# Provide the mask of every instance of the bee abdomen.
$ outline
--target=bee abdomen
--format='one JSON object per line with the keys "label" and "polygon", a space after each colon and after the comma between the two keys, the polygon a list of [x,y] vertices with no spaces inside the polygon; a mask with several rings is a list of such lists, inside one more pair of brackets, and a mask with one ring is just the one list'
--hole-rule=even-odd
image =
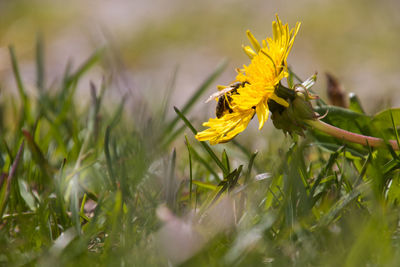
{"label": "bee abdomen", "polygon": [[230,106],[232,99],[231,95],[235,94],[239,94],[237,91],[240,87],[244,87],[245,85],[250,83],[246,81],[244,82],[237,82],[231,85],[230,87],[232,88],[231,91],[227,92],[223,95],[219,96],[216,107],[216,118],[221,118],[224,114],[226,110],[230,113],[234,112]]}
{"label": "bee abdomen", "polygon": [[216,107],[216,117],[218,118],[222,117],[225,109],[225,98],[224,96],[220,96],[218,99],[218,101]]}

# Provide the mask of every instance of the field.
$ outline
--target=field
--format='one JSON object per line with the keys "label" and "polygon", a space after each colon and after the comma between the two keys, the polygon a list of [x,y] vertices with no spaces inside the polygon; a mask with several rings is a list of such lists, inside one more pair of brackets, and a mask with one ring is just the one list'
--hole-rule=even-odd
{"label": "field", "polygon": [[[327,93],[320,83],[309,80],[303,65],[290,64],[278,71],[289,73],[283,84],[293,90],[303,88],[303,94],[285,98],[289,103],[288,107],[281,103],[278,109],[283,121],[269,105],[272,114],[261,132],[256,130],[258,122],[254,117],[247,130],[228,142],[214,145],[196,140],[195,135],[206,128],[200,125],[214,115],[214,104],[203,103],[218,82],[227,84],[234,79],[228,61],[209,63],[181,99],[182,87],[178,80],[181,69],[177,67],[149,94],[145,86],[136,91],[125,88],[130,73],[112,46],[102,45],[79,59],[79,65],[66,60],[55,67],[47,60],[45,36],[38,34],[28,50],[9,44],[0,48],[0,59],[10,62],[7,74],[0,64],[0,266],[294,266],[397,266],[400,259],[400,172],[399,133],[400,109],[388,106],[388,101],[396,102],[396,90],[389,90],[373,105],[367,96],[354,94],[348,96],[341,87],[341,80],[332,77]],[[320,131],[310,120],[324,122],[354,134],[368,136],[363,145],[333,137]],[[144,69],[151,67],[141,54],[134,51],[126,56]],[[30,71],[21,68],[21,57],[28,57],[32,63]],[[131,42],[150,55],[155,51],[136,40]],[[150,41],[157,33],[143,31],[143,38]],[[295,100],[306,101],[300,112]],[[246,85],[242,83],[237,89],[240,93]],[[325,74],[318,74],[312,78],[321,79]],[[231,90],[233,98],[242,96]],[[224,116],[238,111],[226,111]],[[250,109],[254,114],[259,106]],[[236,100],[226,99],[231,105]],[[268,36],[272,32],[268,23]]]}

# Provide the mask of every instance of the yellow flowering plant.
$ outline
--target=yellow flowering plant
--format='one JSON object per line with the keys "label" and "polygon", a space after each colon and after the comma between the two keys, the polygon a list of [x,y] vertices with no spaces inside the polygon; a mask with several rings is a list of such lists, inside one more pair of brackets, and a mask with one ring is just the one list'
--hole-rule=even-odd
{"label": "yellow flowering plant", "polygon": [[[221,117],[212,118],[202,125],[209,128],[197,134],[196,137],[199,141],[204,141],[208,140],[212,144],[222,143],[230,140],[245,129],[255,114],[257,114],[260,130],[269,116],[268,100],[272,100],[281,105],[288,107],[288,101],[276,95],[275,90],[282,79],[288,76],[287,65],[287,58],[293,45],[294,40],[300,27],[299,22],[291,31],[286,23],[284,26],[278,16],[272,24],[273,32],[273,38],[267,38],[260,43],[248,30],[247,35],[254,49],[249,46],[243,46],[244,51],[250,57],[251,62],[248,66],[244,65],[242,69],[237,69],[238,73],[235,80],[235,84],[239,84],[239,86],[218,87],[222,91],[228,89],[222,96],[225,108],[222,112]],[[217,102],[221,100],[217,97]]]}
{"label": "yellow flowering plant", "polygon": [[246,129],[253,117],[257,115],[260,130],[264,125],[271,111],[271,118],[276,128],[290,134],[294,133],[303,135],[303,131],[308,126],[331,136],[354,143],[376,147],[387,145],[399,151],[399,143],[394,140],[384,140],[379,138],[353,133],[326,123],[320,120],[320,115],[314,111],[310,101],[318,97],[309,94],[308,90],[314,83],[316,79],[316,74],[301,84],[297,84],[292,88],[286,88],[280,81],[288,76],[287,59],[301,24],[297,22],[294,28],[290,29],[286,23],[284,26],[277,15],[276,20],[272,22],[273,37],[264,39],[261,43],[247,30],[247,36],[253,47],[243,45],[243,49],[252,61],[248,66],[244,65],[242,69],[237,69],[238,73],[234,82],[227,86],[218,86],[219,92],[210,96],[217,101],[216,118],[211,118],[202,125],[209,129],[196,133],[196,139],[200,141],[209,141],[211,145],[227,142]]}

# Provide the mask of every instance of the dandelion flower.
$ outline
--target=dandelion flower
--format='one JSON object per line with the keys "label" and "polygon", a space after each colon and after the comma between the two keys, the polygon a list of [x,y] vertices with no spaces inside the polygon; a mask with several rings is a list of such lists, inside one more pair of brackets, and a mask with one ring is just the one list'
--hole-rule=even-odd
{"label": "dandelion flower", "polygon": [[222,107],[221,116],[215,118],[211,118],[202,125],[210,128],[196,134],[196,138],[200,141],[204,141],[209,140],[212,145],[229,141],[245,129],[252,118],[257,114],[260,130],[269,116],[268,99],[272,100],[285,107],[289,106],[286,100],[279,97],[274,93],[275,89],[280,83],[282,79],[288,76],[287,65],[286,61],[293,44],[296,35],[300,27],[300,23],[296,23],[296,27],[290,30],[287,24],[283,25],[278,16],[272,24],[273,32],[273,38],[268,38],[259,43],[251,33],[247,30],[247,36],[253,47],[247,46],[243,46],[244,51],[250,57],[251,62],[248,66],[244,65],[242,69],[237,69],[238,73],[236,77],[235,84],[230,86],[230,89],[224,89],[223,95],[217,98],[217,109]]}

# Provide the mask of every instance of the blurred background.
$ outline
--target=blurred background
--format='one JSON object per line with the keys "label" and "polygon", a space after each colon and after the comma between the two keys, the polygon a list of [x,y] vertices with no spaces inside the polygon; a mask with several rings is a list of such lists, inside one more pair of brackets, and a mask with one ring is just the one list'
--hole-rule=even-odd
{"label": "blurred background", "polygon": [[[60,1],[54,0],[0,0],[0,85],[3,90],[13,90],[16,86],[11,74],[10,60],[7,47],[12,44],[16,50],[26,84],[34,88],[34,71],[35,41],[39,33],[45,40],[47,86],[51,87],[51,83],[61,79],[68,61],[74,69],[99,47],[107,47],[107,56],[102,68],[97,68],[86,78],[98,83],[103,75],[112,73],[116,81],[108,92],[110,101],[119,101],[123,95],[131,94],[141,101],[145,99],[150,106],[160,103],[165,90],[176,72],[176,81],[171,104],[181,106],[203,80],[224,60],[228,60],[227,68],[209,90],[210,95],[215,89],[215,84],[227,84],[235,78],[235,69],[250,62],[242,51],[241,44],[249,44],[244,32],[249,28],[259,40],[271,35],[271,23],[277,13],[292,28],[298,20],[302,25],[288,62],[295,72],[304,79],[317,71],[320,79],[314,88],[322,98],[326,97],[326,71],[337,77],[347,92],[356,92],[370,115],[385,106],[400,106],[400,71],[398,42],[400,38],[400,2],[395,0],[337,0],[267,1],[211,0],[195,1],[173,0],[113,0]],[[200,129],[201,122],[214,114],[214,103],[204,104],[200,101],[191,117]],[[79,91],[83,95],[89,94],[89,85],[83,81]]]}

